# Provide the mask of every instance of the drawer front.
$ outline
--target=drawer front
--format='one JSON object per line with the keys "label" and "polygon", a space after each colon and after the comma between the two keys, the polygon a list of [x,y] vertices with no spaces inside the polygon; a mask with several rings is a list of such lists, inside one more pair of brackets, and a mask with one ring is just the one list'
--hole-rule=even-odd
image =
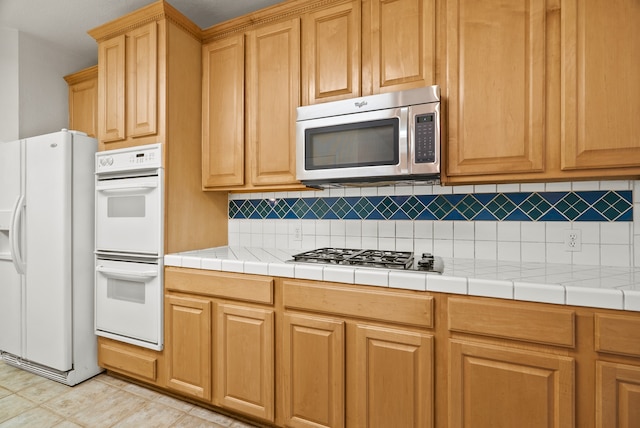
{"label": "drawer front", "polygon": [[595,350],[601,352],[607,352],[640,357],[640,317],[597,314],[595,316]]}
{"label": "drawer front", "polygon": [[138,353],[133,345],[126,345],[114,344],[104,341],[100,341],[98,351],[98,361],[100,366],[113,371],[148,382],[157,382],[158,378],[158,357],[151,352],[146,352],[142,350]]}
{"label": "drawer front", "polygon": [[203,295],[242,301],[273,305],[273,297],[274,281],[272,277],[246,274],[240,274],[193,269],[165,267],[165,286],[166,290]]}
{"label": "drawer front", "polygon": [[546,307],[538,307],[517,302],[496,303],[483,301],[479,302],[460,298],[450,298],[448,302],[449,318],[449,330],[458,332],[492,336],[538,343],[569,347],[575,347],[575,311],[568,309],[557,309]]}
{"label": "drawer front", "polygon": [[335,286],[328,283],[318,282],[314,283],[294,281],[284,281],[284,304],[286,308],[308,310],[332,314],[403,324],[433,328],[433,297],[421,294],[396,292],[381,290],[375,287],[350,288]]}

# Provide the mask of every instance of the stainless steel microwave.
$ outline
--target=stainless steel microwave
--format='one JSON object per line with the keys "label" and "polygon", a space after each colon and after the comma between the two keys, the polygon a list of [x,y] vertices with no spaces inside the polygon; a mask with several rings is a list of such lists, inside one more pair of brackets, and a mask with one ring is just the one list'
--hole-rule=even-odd
{"label": "stainless steel microwave", "polygon": [[440,176],[440,91],[438,85],[307,106],[297,107],[296,142],[297,179],[307,186],[321,188],[342,186],[393,183],[409,181],[438,181]]}

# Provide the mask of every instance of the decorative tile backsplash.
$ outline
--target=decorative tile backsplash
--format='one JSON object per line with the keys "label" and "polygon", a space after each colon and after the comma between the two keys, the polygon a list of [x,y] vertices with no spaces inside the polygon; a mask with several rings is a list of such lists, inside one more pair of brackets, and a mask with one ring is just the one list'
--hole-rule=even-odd
{"label": "decorative tile backsplash", "polygon": [[[239,194],[229,194],[229,245],[282,248],[303,250],[324,247],[369,248],[432,253],[445,257],[523,262],[537,262],[610,266],[640,266],[640,181],[615,180],[607,181],[455,186],[400,186],[334,189],[322,191]],[[564,239],[575,230],[579,232],[579,244],[570,251]]]}
{"label": "decorative tile backsplash", "polygon": [[231,200],[229,204],[229,219],[240,219],[372,220],[434,220],[469,221],[633,221],[632,191],[597,190],[593,191],[448,194],[442,195],[362,196],[346,197],[312,197],[257,199]]}

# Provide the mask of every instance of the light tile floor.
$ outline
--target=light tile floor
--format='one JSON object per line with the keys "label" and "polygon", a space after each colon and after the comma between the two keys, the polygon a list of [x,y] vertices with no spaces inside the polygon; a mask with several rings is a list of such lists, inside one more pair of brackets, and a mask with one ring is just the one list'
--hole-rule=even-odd
{"label": "light tile floor", "polygon": [[250,428],[254,426],[248,424],[134,384],[129,383],[103,373],[76,386],[70,387],[30,373],[6,364],[0,360],[0,428],[15,427],[61,428],[88,427],[92,428],[109,427],[133,427],[137,428],[165,427]]}

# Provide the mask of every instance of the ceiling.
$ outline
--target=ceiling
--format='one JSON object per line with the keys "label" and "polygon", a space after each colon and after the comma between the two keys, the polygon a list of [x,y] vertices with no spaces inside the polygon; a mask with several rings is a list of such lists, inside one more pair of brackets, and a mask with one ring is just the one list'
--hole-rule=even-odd
{"label": "ceiling", "polygon": [[[97,62],[97,46],[95,40],[88,35],[87,31],[156,1],[154,0],[0,0],[0,27],[11,28],[38,38],[45,39],[52,44],[61,46],[67,51]],[[227,20],[282,1],[283,0],[169,0],[169,3],[203,29]]]}

